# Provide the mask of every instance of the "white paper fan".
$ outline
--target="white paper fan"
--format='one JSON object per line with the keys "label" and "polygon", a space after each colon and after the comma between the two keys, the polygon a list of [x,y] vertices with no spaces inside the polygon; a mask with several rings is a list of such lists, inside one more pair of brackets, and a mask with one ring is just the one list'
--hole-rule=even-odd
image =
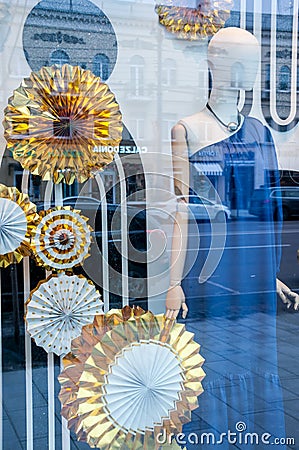
{"label": "white paper fan", "polygon": [[116,361],[106,379],[104,400],[109,410],[111,419],[126,429],[136,432],[140,430],[144,432],[148,429],[154,430],[155,424],[162,423],[162,419],[169,416],[169,411],[175,408],[175,404],[179,399],[179,393],[182,389],[183,377],[183,370],[177,357],[168,346],[164,346],[159,342],[151,342],[137,344],[125,349],[121,355],[117,357]]}
{"label": "white paper fan", "polygon": [[74,275],[70,276],[64,274],[62,275],[52,275],[45,281],[40,283],[37,288],[32,292],[28,301],[26,313],[27,331],[39,346],[43,347],[48,352],[53,352],[59,355],[69,353],[71,346],[71,341],[80,335],[82,326],[93,322],[94,316],[98,314],[103,314],[103,303],[100,298],[100,296],[92,282],[81,276]]}
{"label": "white paper fan", "polygon": [[27,232],[27,221],[26,216],[22,208],[15,203],[11,200],[4,198],[0,198],[0,254],[3,255],[7,253],[12,252],[17,249],[24,240]]}

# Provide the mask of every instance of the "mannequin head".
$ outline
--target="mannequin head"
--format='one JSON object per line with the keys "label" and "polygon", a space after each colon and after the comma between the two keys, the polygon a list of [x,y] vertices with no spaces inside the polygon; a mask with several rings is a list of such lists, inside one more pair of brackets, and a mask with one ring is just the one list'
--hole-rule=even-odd
{"label": "mannequin head", "polygon": [[208,63],[212,74],[213,84],[213,88],[233,90],[250,90],[253,88],[257,73],[260,56],[260,46],[255,36],[243,29],[232,27],[221,29],[211,40],[208,49]]}

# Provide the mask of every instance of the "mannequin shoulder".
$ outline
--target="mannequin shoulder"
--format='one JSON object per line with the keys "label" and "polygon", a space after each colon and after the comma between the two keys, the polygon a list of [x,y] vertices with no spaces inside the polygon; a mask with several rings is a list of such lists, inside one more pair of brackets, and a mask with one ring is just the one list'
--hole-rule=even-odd
{"label": "mannequin shoulder", "polygon": [[207,110],[205,109],[197,113],[186,117],[179,120],[178,125],[184,126],[187,130],[188,131],[190,130],[196,134],[200,133],[201,130],[204,131],[206,127],[207,122],[211,121],[210,120],[210,116]]}
{"label": "mannequin shoulder", "polygon": [[203,111],[186,117],[179,120],[172,130],[172,139],[180,139],[184,138],[188,143],[191,150],[194,144],[197,149],[200,143],[205,141],[206,131],[208,126],[208,122],[209,116]]}
{"label": "mannequin shoulder", "polygon": [[206,108],[197,113],[186,117],[180,120],[177,125],[179,131],[180,127],[185,130],[185,135],[188,142],[189,149],[190,155],[215,143],[220,142],[225,139],[230,135],[226,129],[216,120]]}

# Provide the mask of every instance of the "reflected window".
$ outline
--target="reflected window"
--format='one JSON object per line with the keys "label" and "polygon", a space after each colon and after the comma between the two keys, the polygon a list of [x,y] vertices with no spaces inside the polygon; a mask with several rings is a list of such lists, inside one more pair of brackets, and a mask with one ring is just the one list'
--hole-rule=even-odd
{"label": "reflected window", "polygon": [[145,65],[143,57],[136,55],[131,58],[130,65],[131,87],[131,91],[132,95],[137,96],[143,96],[144,94],[144,73]]}
{"label": "reflected window", "polygon": [[131,119],[130,122],[130,130],[135,138],[138,140],[143,140],[144,138],[144,132],[145,124],[144,119]]}
{"label": "reflected window", "polygon": [[50,61],[51,65],[55,65],[62,66],[63,64],[67,64],[70,62],[70,58],[68,54],[63,50],[56,50],[51,53]]}
{"label": "reflected window", "polygon": [[270,90],[270,64],[266,64],[265,71],[265,90],[271,91]]}
{"label": "reflected window", "polygon": [[95,75],[99,77],[104,81],[108,80],[109,74],[109,66],[110,62],[108,57],[104,54],[96,54],[93,60],[93,70],[92,70],[94,74]]}
{"label": "reflected window", "polygon": [[176,79],[177,71],[176,64],[175,60],[171,59],[166,59],[163,64],[162,71],[162,84],[165,86],[175,86],[176,84]]}
{"label": "reflected window", "polygon": [[177,118],[175,114],[167,114],[169,115],[165,115],[162,122],[162,137],[163,141],[167,142],[171,140],[171,132],[172,128],[176,125],[177,121]]}
{"label": "reflected window", "polygon": [[279,75],[279,90],[282,91],[290,91],[291,85],[291,71],[289,67],[290,66],[284,65],[280,68]]}

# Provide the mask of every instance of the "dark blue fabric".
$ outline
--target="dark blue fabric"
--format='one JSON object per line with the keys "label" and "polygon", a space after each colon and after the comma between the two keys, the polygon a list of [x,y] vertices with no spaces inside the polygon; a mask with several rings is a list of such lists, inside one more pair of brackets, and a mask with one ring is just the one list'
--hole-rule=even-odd
{"label": "dark blue fabric", "polygon": [[[203,384],[205,391],[199,398],[199,407],[193,415],[193,422],[184,427],[184,433],[194,432],[198,435],[209,430],[215,433],[224,433],[229,430],[236,431],[236,423],[240,421],[246,422],[247,432],[268,433],[274,436],[285,437],[282,397],[277,366],[276,337],[276,294],[275,283],[280,257],[280,233],[281,221],[273,222],[273,211],[269,209],[263,222],[243,213],[227,224],[227,236],[223,256],[217,268],[209,280],[202,284],[197,281],[210,245],[210,223],[198,223],[201,239],[196,261],[182,283],[189,309],[190,329],[194,318],[194,330],[198,341],[202,346],[202,355],[207,359],[204,368],[207,374]],[[244,211],[244,194],[241,190],[246,189],[246,179],[241,175],[240,162],[254,159],[255,177],[259,178],[264,187],[278,185],[279,179],[275,149],[269,130],[254,118],[245,118],[242,126],[239,131],[222,141],[205,148],[212,151],[204,153],[222,155],[219,162],[227,176],[227,186],[231,186],[229,176],[234,176],[235,195],[233,201],[235,210]],[[188,258],[194,257],[192,238],[192,223],[188,241],[189,250],[185,267],[190,267],[191,263]],[[261,443],[249,446],[241,442],[236,448],[267,448]],[[226,441],[222,444],[215,444],[215,448],[229,449],[235,447]],[[214,445],[200,444],[196,445],[188,443],[187,448],[210,448]],[[200,151],[190,156],[190,162],[202,161]],[[197,174],[192,173],[191,178],[191,187],[193,191],[192,181]],[[274,448],[284,449],[284,445],[278,445]]]}

